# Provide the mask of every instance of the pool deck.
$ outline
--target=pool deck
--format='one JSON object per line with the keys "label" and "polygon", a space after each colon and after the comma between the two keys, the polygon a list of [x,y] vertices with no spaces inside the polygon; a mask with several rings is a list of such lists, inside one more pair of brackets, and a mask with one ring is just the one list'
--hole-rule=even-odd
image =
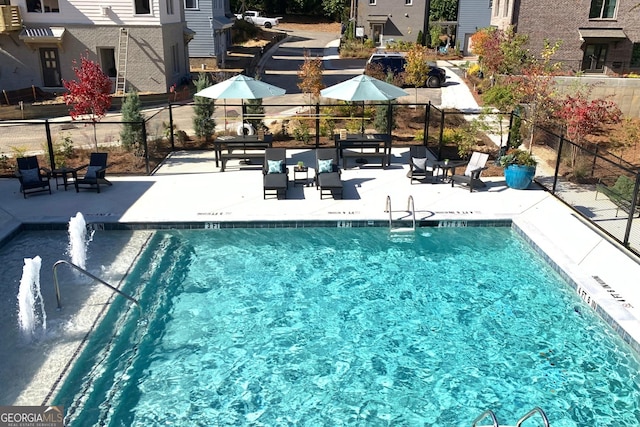
{"label": "pool deck", "polygon": [[[503,176],[485,178],[486,188],[471,193],[465,188],[444,183],[411,185],[406,175],[408,168],[408,149],[394,148],[391,166],[385,169],[367,165],[343,170],[344,199],[320,198],[319,191],[313,186],[290,185],[285,199],[263,199],[261,166],[249,167],[230,164],[224,173],[216,169],[212,152],[177,152],[170,156],[152,176],[110,177],[114,185],[106,188],[99,194],[94,191],[75,192],[73,188],[53,190],[53,195],[42,193],[23,199],[15,179],[0,179],[0,238],[11,233],[21,223],[67,223],[77,212],[81,212],[88,223],[122,222],[135,224],[156,223],[209,223],[213,228],[217,222],[235,222],[336,221],[347,227],[354,221],[388,221],[389,213],[385,212],[386,198],[390,196],[393,219],[411,219],[406,207],[409,196],[413,196],[417,220],[441,220],[466,221],[510,219],[563,268],[579,273],[587,282],[584,287],[597,299],[605,296],[638,321],[640,317],[640,289],[637,285],[640,269],[638,259],[612,243],[579,219],[576,214],[550,194],[534,186],[527,190],[514,190],[506,187]],[[314,150],[287,150],[291,180],[294,166],[300,159],[308,165],[314,165]],[[640,342],[640,323],[627,331]],[[310,167],[310,182],[314,172]]]}

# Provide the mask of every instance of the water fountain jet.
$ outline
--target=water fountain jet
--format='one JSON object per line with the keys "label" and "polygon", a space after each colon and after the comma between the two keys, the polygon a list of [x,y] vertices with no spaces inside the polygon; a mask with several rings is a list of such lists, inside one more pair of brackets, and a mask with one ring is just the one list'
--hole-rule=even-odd
{"label": "water fountain jet", "polygon": [[42,325],[42,330],[46,332],[46,313],[44,307],[44,303],[40,288],[40,280],[41,258],[37,256],[33,258],[24,258],[23,274],[20,283],[18,295],[18,318],[19,326],[24,338],[31,340],[36,333],[36,329],[38,325]]}

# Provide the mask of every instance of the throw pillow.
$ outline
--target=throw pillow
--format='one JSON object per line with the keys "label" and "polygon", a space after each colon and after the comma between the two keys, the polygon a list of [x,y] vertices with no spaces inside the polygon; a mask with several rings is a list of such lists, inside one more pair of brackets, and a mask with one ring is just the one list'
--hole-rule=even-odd
{"label": "throw pillow", "polygon": [[97,170],[98,172],[101,168],[102,170],[101,166],[88,166],[87,171],[85,175],[85,179],[96,179],[97,177]]}
{"label": "throw pillow", "polygon": [[23,184],[30,184],[39,183],[40,181],[39,174],[39,170],[35,168],[32,169],[20,170],[20,173],[22,177],[22,180]]}
{"label": "throw pillow", "polygon": [[283,161],[281,160],[268,160],[268,174],[282,173],[282,167]]}
{"label": "throw pillow", "polygon": [[427,158],[412,158],[412,162],[415,168],[420,171],[424,171],[426,170],[427,162]]}
{"label": "throw pillow", "polygon": [[326,160],[318,160],[318,173],[328,173],[333,172],[333,161],[332,159],[328,159]]}

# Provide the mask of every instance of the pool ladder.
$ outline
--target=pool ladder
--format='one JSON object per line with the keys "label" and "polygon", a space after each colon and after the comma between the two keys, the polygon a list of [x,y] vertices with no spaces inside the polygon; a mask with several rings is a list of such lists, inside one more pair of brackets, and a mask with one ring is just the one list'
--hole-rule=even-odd
{"label": "pool ladder", "polygon": [[134,298],[116,288],[103,280],[92,274],[86,270],[70,262],[65,260],[58,260],[53,266],[54,285],[55,289],[58,310],[62,309],[61,301],[61,297],[57,275],[57,269],[59,265],[66,264],[90,278],[106,286],[115,292],[124,297],[132,302],[142,311],[142,309],[138,301]]}
{"label": "pool ladder", "polygon": [[414,233],[416,229],[416,221],[414,200],[412,196],[410,195],[407,200],[407,206],[406,211],[412,215],[412,223],[411,228],[405,227],[394,227],[393,222],[391,202],[391,197],[388,195],[386,199],[386,203],[385,212],[389,212],[389,228],[390,232],[397,233]]}
{"label": "pool ladder", "polygon": [[[545,427],[549,427],[550,425],[547,417],[543,410],[539,407],[535,407],[521,418],[518,421],[514,427],[520,427],[523,422],[537,414],[542,418],[543,423]],[[508,427],[503,425],[501,426],[498,422],[494,412],[492,410],[488,409],[478,416],[473,422],[472,427],[478,427],[477,423],[487,418],[490,418],[492,423],[492,427]]]}

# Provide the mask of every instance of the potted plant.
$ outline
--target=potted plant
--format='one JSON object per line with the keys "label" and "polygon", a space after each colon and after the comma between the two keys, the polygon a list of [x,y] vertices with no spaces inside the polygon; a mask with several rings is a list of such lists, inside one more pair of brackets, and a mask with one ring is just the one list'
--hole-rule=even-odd
{"label": "potted plant", "polygon": [[504,155],[499,158],[499,163],[504,169],[505,179],[508,187],[516,189],[526,189],[531,183],[535,175],[537,161],[533,155],[527,150],[513,149],[509,149]]}
{"label": "potted plant", "polygon": [[303,161],[298,161],[297,163],[297,167],[299,170],[303,170],[305,166]]}

